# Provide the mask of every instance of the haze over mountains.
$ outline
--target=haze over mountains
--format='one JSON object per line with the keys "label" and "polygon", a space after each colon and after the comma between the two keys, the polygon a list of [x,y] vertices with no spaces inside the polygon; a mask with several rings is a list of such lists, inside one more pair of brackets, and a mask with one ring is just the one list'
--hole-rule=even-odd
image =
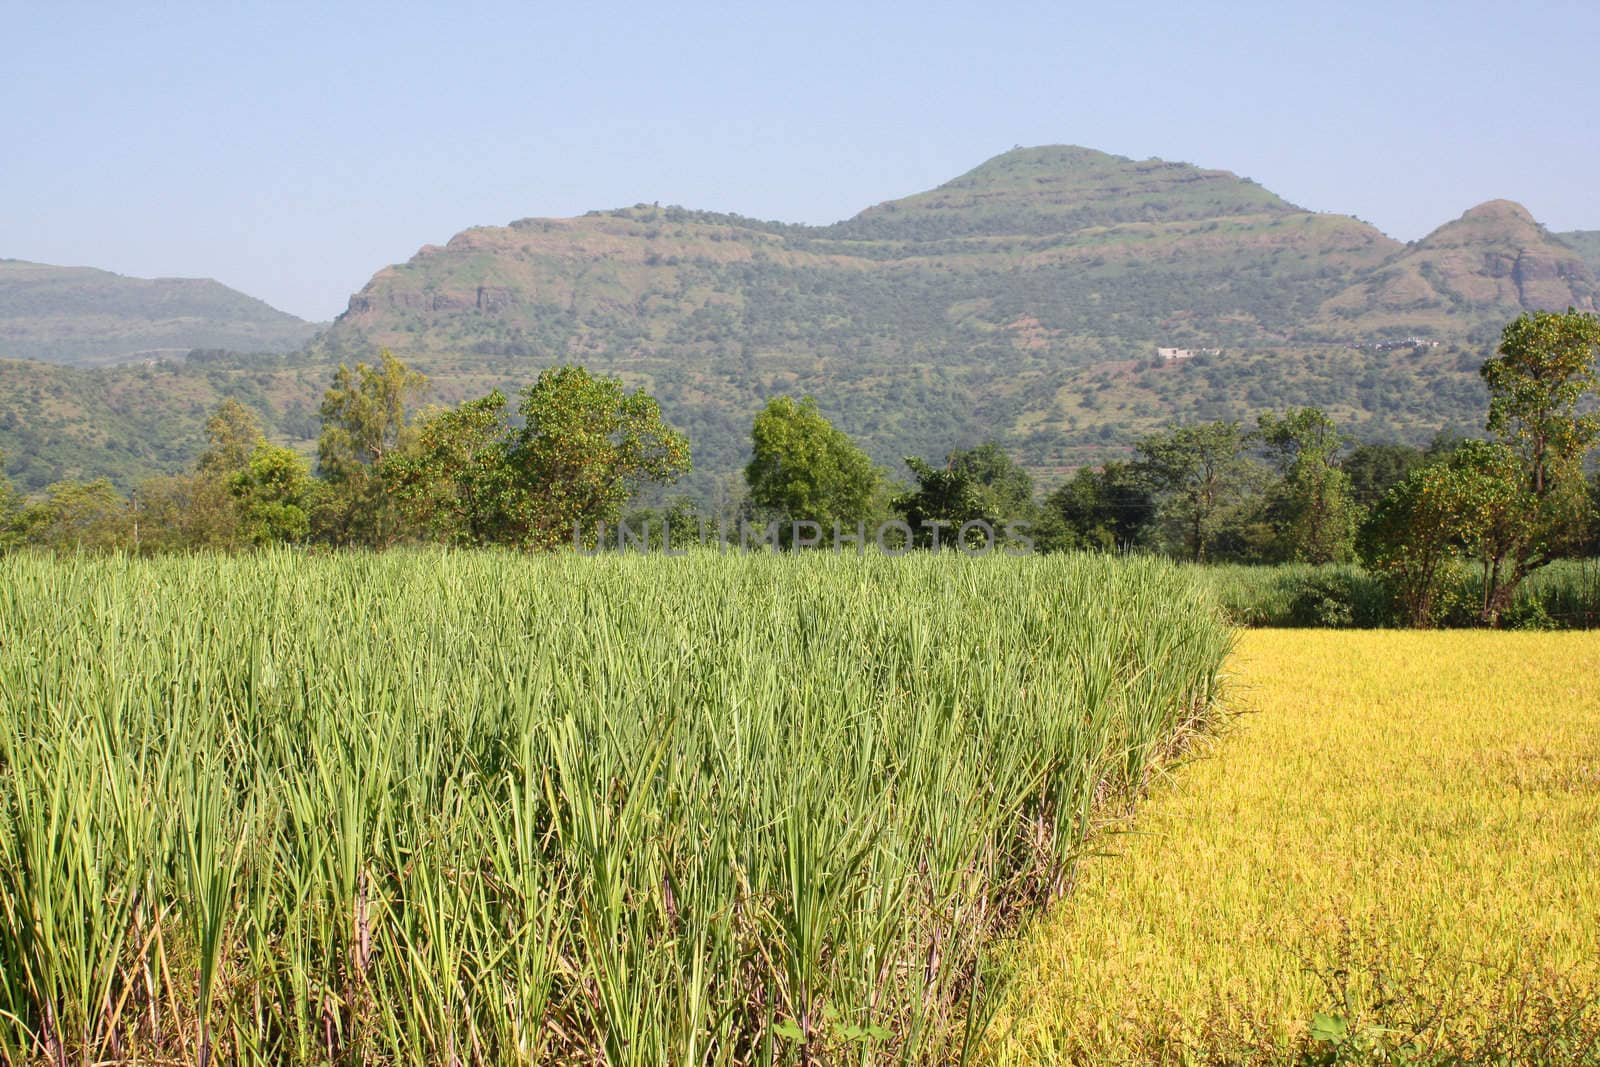
{"label": "haze over mountains", "polygon": [[[1309,212],[1230,172],[1054,146],[1010,151],[932,191],[877,205],[830,227],[797,226],[655,205],[470,229],[374,275],[334,324],[286,360],[223,358],[89,372],[0,364],[0,445],[26,466],[26,480],[95,473],[96,454],[138,455],[102,467],[123,480],[194,454],[206,406],[227,393],[259,406],[280,438],[306,443],[315,432],[315,401],[334,364],[389,349],[431,376],[441,402],[530,381],[541,367],[572,360],[650,388],[695,447],[697,493],[737,475],[753,413],[771,393],[807,393],[884,464],[997,436],[1043,477],[1114,454],[1135,435],[1172,418],[1248,417],[1267,408],[1317,403],[1366,438],[1425,439],[1444,424],[1474,428],[1484,399],[1475,372],[1505,321],[1530,308],[1597,310],[1600,233],[1553,236],[1511,201],[1484,203],[1409,246],[1352,217]],[[49,346],[48,330],[34,325],[34,353]],[[31,355],[0,339],[0,355]],[[262,342],[195,346],[267,349]],[[0,288],[0,323],[11,312]],[[80,347],[76,361],[103,359]]]}
{"label": "haze over mountains", "polygon": [[1562,232],[1556,235],[1561,241],[1576,250],[1583,258],[1593,273],[1600,277],[1600,230]]}
{"label": "haze over mountains", "polygon": [[0,258],[0,356],[77,365],[101,365],[140,359],[178,357],[195,348],[231,349],[240,351],[289,352],[302,346],[321,328],[212,280],[188,278],[136,279],[93,268],[54,266]]}

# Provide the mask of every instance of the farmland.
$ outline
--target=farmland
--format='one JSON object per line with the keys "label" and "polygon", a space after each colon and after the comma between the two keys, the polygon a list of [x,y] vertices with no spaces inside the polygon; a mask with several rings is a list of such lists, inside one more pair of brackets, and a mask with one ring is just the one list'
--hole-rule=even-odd
{"label": "farmland", "polygon": [[440,552],[318,556],[271,550],[248,557],[5,556],[0,566],[0,1057],[9,1062],[606,1063],[614,1065],[945,1061],[988,1007],[980,957],[1025,909],[1066,889],[1095,811],[1132,795],[1156,762],[1210,714],[1232,636],[1191,573],[1161,562],[1087,557],[587,557]]}
{"label": "farmland", "polygon": [[991,1058],[1002,1063],[1451,1063],[1583,1064],[1600,1062],[1600,898],[1594,858],[1600,851],[1600,646],[1590,634],[1332,632],[1276,630],[1246,633],[1230,666],[1233,701],[1244,711],[1205,755],[1165,778],[1136,818],[1084,865],[1072,897],[1027,934],[1009,962],[1014,983],[991,1032]]}

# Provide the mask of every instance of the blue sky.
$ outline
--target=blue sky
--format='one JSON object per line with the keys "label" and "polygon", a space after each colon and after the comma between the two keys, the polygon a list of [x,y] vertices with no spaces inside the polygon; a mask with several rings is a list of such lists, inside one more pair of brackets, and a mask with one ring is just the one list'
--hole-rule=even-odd
{"label": "blue sky", "polygon": [[469,226],[653,201],[823,224],[949,179],[1015,144],[1075,143],[1138,158],[1157,156],[1233,170],[1308,208],[1354,214],[1407,241],[1489,198],[1515,198],[1553,229],[1600,228],[1600,140],[1596,127],[1600,5],[1589,3],[1325,3],[1290,11],[1269,3],[637,4],[57,4],[0,2],[0,256],[96,266],[134,275],[212,276],[306,318],[330,319],[375,270]]}

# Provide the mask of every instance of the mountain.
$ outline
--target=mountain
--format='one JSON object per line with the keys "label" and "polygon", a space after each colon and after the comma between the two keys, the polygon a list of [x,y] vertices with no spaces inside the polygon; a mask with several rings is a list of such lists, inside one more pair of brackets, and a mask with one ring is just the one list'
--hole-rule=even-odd
{"label": "mountain", "polygon": [[[375,274],[328,329],[289,358],[165,364],[159,390],[124,372],[103,395],[132,437],[150,433],[162,411],[170,440],[197,441],[204,397],[241,390],[260,403],[278,439],[308,445],[318,389],[338,362],[369,358],[385,346],[430,376],[437,402],[528,384],[541,368],[571,360],[649,389],[693,444],[696,469],[685,488],[705,496],[738,479],[753,415],[773,393],[806,394],[891,470],[909,453],[930,457],[995,436],[1048,484],[1074,466],[1125,453],[1133,437],[1174,419],[1249,418],[1264,410],[1311,403],[1326,408],[1352,432],[1371,439],[1425,441],[1441,428],[1480,428],[1485,397],[1476,372],[1503,323],[1527,307],[1595,306],[1595,276],[1576,253],[1509,201],[1483,205],[1409,246],[1350,216],[1310,212],[1233,173],[1154,159],[1139,161],[1066,145],[1008,151],[936,189],[876,205],[831,226],[803,226],[655,205],[471,228]],[[0,446],[18,456],[50,456],[88,432],[62,412],[50,443],[19,444],[5,417],[16,388],[43,390],[31,363],[0,373]],[[35,483],[50,465],[40,459],[29,470]]]}
{"label": "mountain", "polygon": [[1152,159],[1141,163],[1078,146],[1050,146],[1014,149],[933,190],[876,206],[826,230],[836,235],[863,238],[926,240],[931,237],[1033,234],[1062,234],[1115,225],[1262,215],[1294,215],[1301,210],[1255,184],[1229,172]]}
{"label": "mountain", "polygon": [[1353,217],[1306,212],[1235,174],[1158,160],[1134,161],[1082,148],[1049,147],[1011,151],[932,191],[876,206],[831,227],[794,226],[684,209],[643,206],[568,219],[524,219],[503,227],[475,227],[376,274],[311,350],[328,358],[359,357],[386,346],[441,381],[469,370],[519,381],[554,360],[578,360],[649,386],[695,443],[698,468],[729,475],[742,463],[750,419],[765,397],[776,392],[810,393],[886,465],[908,452],[936,455],[961,442],[1033,433],[1028,460],[1039,469],[1067,467],[1104,446],[1098,424],[1067,426],[1067,413],[1052,399],[1093,367],[1152,358],[1159,347],[1247,349],[1288,344],[1325,299],[1403,247]]}
{"label": "mountain", "polygon": [[1580,231],[1561,232],[1555,235],[1561,241],[1578,252],[1583,258],[1593,273],[1600,276],[1600,230]]}
{"label": "mountain", "polygon": [[1096,358],[1172,340],[1243,342],[1280,341],[1333,290],[1327,278],[1347,280],[1398,252],[1400,245],[1356,219],[1307,212],[1232,174],[1153,160],[1140,163],[1081,148],[1016,149],[931,192],[881,204],[830,227],[789,226],[676,208],[639,207],[569,219],[525,219],[503,227],[476,227],[377,274],[352,300],[321,345],[327,351],[357,351],[381,344],[412,356],[435,352],[546,356],[605,351],[622,360],[714,355],[728,341],[763,357],[810,357],[844,347],[854,359],[962,361],[975,342],[1037,354],[1051,362]]}
{"label": "mountain", "polygon": [[5,455],[5,473],[21,489],[34,492],[57,480],[108,477],[125,491],[145,477],[188,469],[204,446],[204,420],[223,398],[233,396],[259,413],[270,436],[286,443],[309,445],[318,432],[317,406],[331,369],[276,356],[197,352],[187,357],[87,368],[0,358],[0,451]]}
{"label": "mountain", "polygon": [[1540,226],[1525,207],[1507,200],[1495,200],[1472,208],[1455,221],[1447,223],[1329,301],[1323,308],[1333,320],[1348,319],[1396,332],[1435,336],[1466,325],[1470,334],[1482,336],[1525,309],[1597,311],[1600,288],[1591,269],[1577,252]]}
{"label": "mountain", "polygon": [[319,328],[212,280],[179,278],[141,279],[83,267],[61,267],[0,258],[0,357],[30,359],[80,366],[92,366],[179,355],[193,349],[229,349],[245,351],[288,352],[303,346]]}

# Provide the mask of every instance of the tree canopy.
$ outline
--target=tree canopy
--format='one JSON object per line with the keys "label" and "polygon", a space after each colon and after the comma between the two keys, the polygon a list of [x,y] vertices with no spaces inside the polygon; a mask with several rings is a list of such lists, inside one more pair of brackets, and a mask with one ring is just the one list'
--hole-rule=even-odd
{"label": "tree canopy", "polygon": [[752,424],[752,457],[745,470],[752,504],[785,522],[814,521],[830,532],[833,523],[851,527],[873,516],[883,477],[865,453],[822,415],[813,399],[782,396],[771,398]]}

